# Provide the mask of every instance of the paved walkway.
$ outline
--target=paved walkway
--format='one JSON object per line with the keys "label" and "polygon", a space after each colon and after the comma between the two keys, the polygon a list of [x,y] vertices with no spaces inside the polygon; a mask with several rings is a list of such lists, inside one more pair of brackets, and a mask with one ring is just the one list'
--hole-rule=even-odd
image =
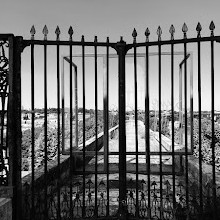
{"label": "paved walkway", "polygon": [[[135,128],[135,121],[133,120],[130,120],[126,121],[126,151],[129,152],[136,152]],[[145,127],[143,122],[142,121],[138,121],[138,152],[146,152],[145,135]],[[159,140],[159,136],[158,132],[154,132],[150,130],[150,151],[153,152],[159,152],[160,150]],[[118,142],[118,134],[119,133],[115,134],[114,138],[109,140],[109,151],[112,152],[117,152],[119,151]],[[171,145],[171,141],[163,135],[162,140],[162,151],[172,151]],[[117,155],[109,155],[109,163],[118,163],[119,161],[119,156]],[[132,163],[136,163],[136,156],[134,155],[127,155],[126,160],[127,158],[127,162]],[[159,156],[151,156],[151,164],[158,164],[160,163]],[[163,156],[162,158],[162,162],[166,164],[170,164],[171,162],[171,156]],[[146,163],[146,156],[144,155],[139,155],[138,160],[139,163]],[[104,163],[103,155],[98,157],[98,162],[99,164]],[[93,164],[95,162],[94,159],[90,161],[90,164]],[[179,145],[175,145],[175,149],[179,149]],[[102,147],[100,151],[104,151],[104,146],[103,148]]]}

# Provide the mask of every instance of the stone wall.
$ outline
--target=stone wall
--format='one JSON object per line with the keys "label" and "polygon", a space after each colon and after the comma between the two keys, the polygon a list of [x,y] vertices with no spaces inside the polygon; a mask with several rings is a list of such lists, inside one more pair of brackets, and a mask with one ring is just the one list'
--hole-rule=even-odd
{"label": "stone wall", "polygon": [[12,202],[10,198],[0,198],[0,219],[3,220],[11,220],[12,218]]}
{"label": "stone wall", "polygon": [[[47,175],[48,191],[53,191],[55,192],[57,188],[56,185],[59,181],[59,186],[61,187],[69,181],[70,165],[71,165],[73,170],[77,167],[81,167],[83,163],[82,160],[82,156],[74,155],[73,153],[72,164],[70,164],[70,155],[67,151],[65,155],[60,155],[60,167],[57,166],[57,161],[48,161],[47,171]],[[31,173],[26,176],[22,178],[23,208],[24,210],[21,212],[25,215],[23,217],[25,220],[29,216],[31,200],[31,181],[32,175]],[[36,194],[37,194],[43,197],[45,186],[45,176],[44,167],[42,167],[35,172],[35,176],[34,187]],[[96,146],[96,141],[95,137],[92,138],[85,142],[86,151],[94,151]],[[98,135],[98,150],[102,149],[103,143],[103,132]],[[111,139],[117,132],[119,126],[115,126],[109,130],[109,138]],[[77,151],[82,151],[84,145],[80,144]],[[87,163],[91,160],[93,156],[88,156],[85,163]],[[60,176],[59,174],[60,171]]]}

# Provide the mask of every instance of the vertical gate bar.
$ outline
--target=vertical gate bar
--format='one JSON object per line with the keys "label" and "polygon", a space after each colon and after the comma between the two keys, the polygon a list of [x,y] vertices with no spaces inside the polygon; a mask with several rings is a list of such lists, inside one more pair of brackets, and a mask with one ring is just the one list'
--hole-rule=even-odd
{"label": "vertical gate bar", "polygon": [[85,158],[86,160],[85,153],[85,49],[84,40],[84,36],[82,36],[82,67],[82,84],[83,105],[83,203],[82,216],[85,217]]}
{"label": "vertical gate bar", "polygon": [[158,47],[158,53],[159,71],[159,150],[160,154],[159,152],[160,170],[160,208],[161,206],[160,213],[160,218],[163,219],[163,213],[162,215],[163,205],[163,193],[162,176],[162,138],[161,134],[162,130],[161,125],[161,44],[159,44]]}
{"label": "vertical gate bar", "polygon": [[214,42],[215,41],[211,40],[211,115],[212,125],[211,123],[212,129],[212,166],[213,184],[212,183],[213,202],[214,208],[213,212],[214,216],[214,219],[217,219],[217,215],[216,217],[217,212],[217,208],[216,187],[216,182],[215,165],[215,129],[214,114],[215,108],[214,110],[215,105],[214,100],[214,82],[215,78],[214,73]]}
{"label": "vertical gate bar", "polygon": [[124,218],[126,214],[127,210],[125,209],[126,201],[126,124],[125,119],[126,121],[126,108],[125,79],[125,56],[127,51],[126,50],[126,42],[124,42],[122,36],[120,42],[117,43],[116,47],[118,55],[118,59],[119,79],[119,87],[118,85],[119,90],[118,95],[119,93],[119,218]]}
{"label": "vertical gate bar", "polygon": [[44,219],[47,220],[48,218],[47,200],[47,184],[48,186],[47,179],[47,157],[48,159],[47,150],[47,44],[45,44],[44,47],[44,118],[45,116],[44,125],[44,143],[45,147],[44,152],[44,179],[45,183],[44,190]]}
{"label": "vertical gate bar", "polygon": [[69,90],[70,94],[70,165],[69,169],[70,187],[70,219],[72,220],[73,218],[73,201],[72,197],[73,193],[72,185],[73,175],[73,168],[72,170],[73,162],[73,145],[72,147],[73,141],[73,133],[72,129],[73,129],[72,123],[73,115],[73,111],[72,94],[72,82],[73,84],[72,75],[72,56],[72,45],[70,45],[69,48],[70,60],[69,64],[70,76],[70,92]]}
{"label": "vertical gate bar", "polygon": [[[103,117],[104,119],[104,170],[106,171],[107,175],[107,198],[107,207],[106,216],[109,216],[109,155],[108,157],[109,153],[109,118],[109,46],[107,45],[106,50],[106,58],[104,58],[104,77],[103,75],[104,81],[103,87],[104,89],[103,99],[104,113]],[[109,42],[109,38],[107,38],[107,44],[108,44]]]}
{"label": "vertical gate bar", "polygon": [[7,138],[9,149],[9,159],[10,157],[9,164],[10,167],[9,172],[10,172],[9,177],[9,185],[14,187],[13,191],[12,206],[12,219],[21,219],[22,213],[21,214],[22,208],[22,203],[21,199],[22,197],[21,174],[21,130],[21,53],[22,43],[23,37],[15,37],[13,36],[8,38],[9,44],[9,90],[7,123],[8,129],[8,140]]}
{"label": "vertical gate bar", "polygon": [[[135,147],[136,153],[135,151],[136,161],[136,179],[135,183],[136,187],[136,209],[135,216],[138,217],[139,213],[139,205],[138,198],[139,200],[138,183],[138,177],[139,179],[138,170],[138,136],[138,120],[137,122],[138,117],[137,110],[138,110],[137,93],[137,55],[136,40],[136,36],[134,35],[134,90],[135,108]],[[134,34],[134,32],[132,33]]]}
{"label": "vertical gate bar", "polygon": [[179,133],[179,142],[182,147],[183,145],[183,110],[182,105],[183,107],[182,94],[182,79],[183,81],[182,77],[183,79],[182,72],[182,66],[180,63],[179,68],[179,121],[180,125],[179,128],[180,126]]}
{"label": "vertical gate bar", "polygon": [[[77,150],[78,148],[78,84],[77,79],[78,81],[77,67],[78,66],[74,65],[74,74],[75,90],[75,146]],[[74,166],[76,163],[76,161],[74,161]]]}
{"label": "vertical gate bar", "polygon": [[174,133],[174,44],[171,44],[171,109],[172,125],[171,123],[172,129],[172,175],[173,193],[172,197],[173,201],[173,209],[174,211],[176,207],[176,203],[175,180],[175,150]]}
{"label": "vertical gate bar", "polygon": [[201,124],[201,44],[199,40],[197,44],[198,63],[198,98],[199,116],[199,189],[200,207],[201,216],[203,212],[203,193],[202,184],[203,180],[202,171],[202,142],[201,131],[202,133]]}
{"label": "vertical gate bar", "polygon": [[62,152],[66,151],[65,150],[65,96],[64,92],[65,94],[64,85],[65,81],[64,72],[64,58],[63,56],[62,63],[62,76],[61,80],[62,80],[61,88],[62,92],[61,90],[62,96]]}
{"label": "vertical gate bar", "polygon": [[190,152],[193,152],[194,146],[193,135],[194,131],[192,130],[194,130],[193,115],[193,55],[192,53],[190,54],[189,52],[187,59],[190,55],[190,128],[191,126],[190,131]]}
{"label": "vertical gate bar", "polygon": [[95,60],[94,59],[95,65],[95,216],[98,217],[98,210],[97,206],[98,194],[98,175],[97,176],[98,168],[98,96],[98,92],[97,88],[98,84],[97,79],[97,44],[96,46],[97,41],[97,37],[95,36],[94,44],[94,48]]}
{"label": "vertical gate bar", "polygon": [[150,136],[149,123],[150,125],[149,116],[150,112],[149,111],[149,46],[146,46],[146,77],[145,96],[145,133],[146,139],[145,137],[146,155],[147,172],[148,178],[148,216],[149,220],[151,217],[151,193],[150,188],[151,190],[150,173]]}
{"label": "vertical gate bar", "polygon": [[31,219],[34,219],[35,217],[35,210],[34,203],[35,199],[34,190],[35,186],[34,182],[35,174],[35,121],[35,110],[34,112],[35,105],[35,101],[34,96],[35,98],[35,91],[34,93],[35,87],[34,83],[35,85],[34,76],[35,75],[34,68],[34,43],[32,43],[31,46],[31,108],[32,112],[31,123],[31,139],[32,137],[31,152],[32,156],[31,157],[31,166],[32,172],[31,176],[32,180],[31,189],[31,215]]}
{"label": "vertical gate bar", "polygon": [[60,202],[60,47],[58,43],[57,48],[57,155],[58,153],[57,160],[58,165],[57,182],[57,219],[60,220],[61,215]]}
{"label": "vertical gate bar", "polygon": [[188,176],[188,132],[187,134],[188,130],[187,115],[187,44],[188,43],[184,42],[184,76],[184,98],[185,116],[185,175],[186,193],[186,201],[187,211],[189,208],[189,193]]}

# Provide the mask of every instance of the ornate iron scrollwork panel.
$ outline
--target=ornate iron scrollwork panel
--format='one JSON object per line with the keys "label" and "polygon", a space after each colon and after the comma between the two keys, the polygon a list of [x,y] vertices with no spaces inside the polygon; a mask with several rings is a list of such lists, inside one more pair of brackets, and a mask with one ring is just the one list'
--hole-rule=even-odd
{"label": "ornate iron scrollwork panel", "polygon": [[8,163],[8,157],[6,137],[7,132],[6,131],[6,120],[5,120],[7,108],[6,103],[7,105],[8,89],[8,84],[9,64],[9,59],[7,55],[9,44],[7,40],[0,40],[0,103],[1,101],[0,108],[0,137],[1,135],[0,142],[0,186],[3,186],[8,185],[8,174],[9,170]]}

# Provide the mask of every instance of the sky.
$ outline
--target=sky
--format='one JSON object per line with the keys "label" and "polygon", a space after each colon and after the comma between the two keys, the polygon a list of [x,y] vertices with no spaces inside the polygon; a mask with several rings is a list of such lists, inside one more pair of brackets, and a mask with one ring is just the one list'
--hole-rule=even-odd
{"label": "sky", "polygon": [[[61,40],[69,40],[68,33],[69,26],[72,26],[74,31],[74,40],[80,40],[83,34],[86,41],[93,41],[96,34],[98,37],[98,41],[106,41],[107,35],[112,43],[120,40],[121,35],[127,43],[132,43],[132,32],[135,27],[137,31],[137,41],[141,42],[145,41],[144,32],[148,26],[151,33],[150,38],[151,41],[157,40],[156,32],[159,25],[162,27],[162,40],[166,40],[170,39],[169,29],[172,23],[175,28],[175,40],[184,37],[181,30],[184,21],[188,27],[187,37],[196,37],[196,26],[199,21],[202,26],[202,36],[210,36],[209,25],[212,20],[215,22],[215,35],[220,35],[220,24],[219,1],[195,0],[187,1],[171,0],[79,0],[40,0],[36,1],[30,0],[9,0],[1,3],[0,16],[0,21],[1,33],[12,33],[17,36],[23,36],[24,39],[30,39],[30,29],[33,24],[36,29],[35,39],[43,39],[42,29],[46,23],[49,31],[48,39],[55,40],[55,36],[54,32],[58,24],[61,31]],[[203,91],[202,96],[202,106],[205,111],[210,109],[210,46],[205,44],[202,47],[202,87]],[[24,108],[30,108],[30,48],[25,48],[22,57],[22,104]],[[35,69],[36,87],[35,91],[36,103],[36,107],[43,107],[43,67],[42,48],[36,46],[35,55]],[[48,49],[48,106],[52,107],[56,106],[56,80],[55,75],[56,69],[55,56],[55,49]],[[170,60],[169,56],[162,56],[162,101],[164,106],[169,109],[170,97]],[[158,101],[158,56],[151,56],[150,61],[150,96],[151,108],[155,108],[155,106]],[[94,78],[92,58],[88,58],[86,69],[86,108],[94,108]],[[117,95],[117,58],[112,58],[110,70],[110,108],[117,108],[118,102]],[[126,63],[127,91],[127,107],[134,108],[133,93],[133,61],[129,58]],[[138,58],[138,102],[139,108],[144,108],[144,81],[145,73],[144,58]],[[197,62],[196,45],[187,47],[189,51],[193,52],[193,79],[194,109],[197,110]],[[102,77],[103,71],[103,62],[100,57],[98,71],[99,76],[98,81],[99,99],[98,97],[99,108],[102,108],[102,101],[103,97],[102,93],[103,85]],[[178,107],[178,65],[183,58],[183,55],[175,56],[175,89],[176,87],[175,103]],[[218,79],[220,80],[218,63],[217,59],[220,49],[216,43],[215,55],[216,93],[218,95]],[[79,65],[79,90],[78,94],[79,98],[79,105],[82,105],[81,88],[81,80],[80,59],[73,59]],[[68,64],[65,64],[65,73],[67,78],[65,86],[66,92],[66,105],[68,108]],[[64,48],[60,51],[62,56],[68,56],[68,49]],[[215,102],[217,110],[220,110],[220,102],[216,96]],[[174,51],[183,52],[183,47],[176,47]],[[171,48],[163,47],[162,52],[169,52]],[[76,55],[80,53],[79,47],[73,51]],[[151,53],[157,52],[157,48],[152,48]],[[93,50],[88,49],[87,53],[93,53]],[[101,49],[98,53],[104,53]],[[116,52],[111,50],[112,55]],[[143,49],[137,52],[142,53]]]}

